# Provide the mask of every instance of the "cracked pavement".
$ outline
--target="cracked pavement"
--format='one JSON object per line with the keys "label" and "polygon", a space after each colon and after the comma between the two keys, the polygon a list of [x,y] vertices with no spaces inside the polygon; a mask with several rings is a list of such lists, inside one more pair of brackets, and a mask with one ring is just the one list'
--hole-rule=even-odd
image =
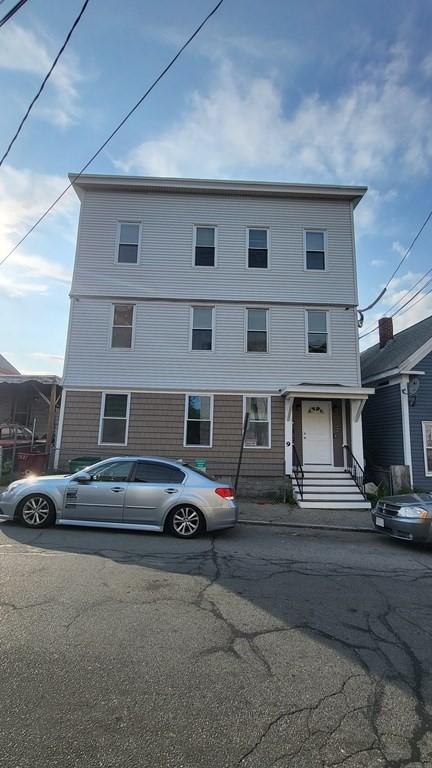
{"label": "cracked pavement", "polygon": [[144,767],[161,768],[382,768],[432,768],[431,600],[432,550],[365,534],[240,526],[235,530],[186,542],[159,535],[73,528],[55,528],[36,533],[9,523],[0,524],[1,751],[0,768]]}

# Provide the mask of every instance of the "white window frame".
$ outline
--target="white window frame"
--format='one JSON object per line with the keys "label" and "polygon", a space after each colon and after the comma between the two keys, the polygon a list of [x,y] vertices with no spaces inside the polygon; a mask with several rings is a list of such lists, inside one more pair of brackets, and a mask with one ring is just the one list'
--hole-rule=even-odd
{"label": "white window frame", "polygon": [[[270,309],[267,307],[257,306],[259,307],[249,306],[245,308],[244,321],[245,329],[244,350],[245,354],[250,355],[256,355],[261,356],[270,354]],[[266,312],[266,351],[258,351],[248,350],[248,334],[249,328],[248,326],[249,310],[260,310]]]}
{"label": "white window frame", "polygon": [[[305,351],[307,356],[318,358],[326,358],[331,355],[331,336],[330,329],[331,331],[330,313],[329,309],[325,307],[309,307],[305,309]],[[321,312],[325,313],[326,317],[327,350],[325,353],[309,352],[309,312],[315,312]]]}
{"label": "white window frame", "polygon": [[[268,423],[268,446],[248,446],[245,444],[244,448],[254,450],[267,450],[271,449],[272,424],[271,415],[271,395],[263,394],[249,394],[247,395],[243,395],[243,425],[244,423],[245,417],[247,410],[247,400],[254,397],[258,398],[267,399],[268,422],[260,422],[263,423]],[[248,426],[251,421],[249,417]]]}
{"label": "white window frame", "polygon": [[[198,224],[193,224],[193,237],[192,260],[192,265],[195,269],[202,270],[200,269],[206,270],[213,269],[217,268],[218,262],[218,226],[214,224],[207,224],[202,223]],[[195,262],[196,250],[197,228],[210,228],[214,230],[214,264],[206,266],[207,265],[197,265]]]}
{"label": "white window frame", "polygon": [[[246,269],[256,273],[264,272],[271,268],[271,238],[270,227],[266,225],[248,225],[246,228],[246,241],[245,264]],[[267,267],[263,268],[257,267],[249,267],[249,236],[251,230],[265,230],[267,233]]]}
{"label": "white window frame", "polygon": [[[213,419],[214,411],[214,394],[195,392],[188,392],[185,396],[184,421],[184,426],[183,447],[188,448],[203,449],[213,448],[213,427],[214,417]],[[210,441],[209,445],[193,445],[187,443],[187,427],[188,419],[189,397],[206,397],[210,398]]]}
{"label": "white window frame", "polygon": [[[128,443],[128,436],[130,412],[131,393],[127,392],[111,391],[107,390],[102,392],[100,411],[99,431],[98,436],[98,445],[109,446],[126,446]],[[125,442],[121,443],[114,443],[102,442],[103,430],[103,421],[105,417],[105,403],[107,395],[127,395],[126,419],[125,438]]]}
{"label": "white window frame", "polygon": [[[303,231],[303,251],[304,271],[309,272],[320,274],[328,271],[328,253],[327,234],[327,230],[322,228],[314,227],[306,227]],[[306,236],[306,232],[315,232],[323,234],[324,248],[324,269],[313,269],[307,267],[307,259]]]}
{"label": "white window frame", "polygon": [[[116,244],[115,255],[115,262],[118,266],[123,267],[135,267],[140,264],[141,254],[142,232],[142,221],[127,219],[129,220],[119,220],[117,223]],[[132,263],[124,262],[119,262],[119,248],[120,244],[129,244],[127,243],[121,243],[120,237],[121,235],[121,225],[134,225],[139,227],[138,241],[137,246],[137,261]]]}
{"label": "white window frame", "polygon": [[[110,317],[110,322],[108,344],[109,350],[118,353],[130,352],[134,350],[135,346],[136,317],[137,306],[132,302],[122,301],[124,302],[116,301],[111,304]],[[115,306],[132,306],[133,310],[132,324],[131,343],[131,347],[116,347],[112,346],[112,339],[114,326],[115,310]]]}
{"label": "white window frame", "polygon": [[[195,354],[209,354],[215,352],[215,307],[203,304],[194,304],[190,306],[190,318],[189,341],[189,351]],[[212,315],[212,324],[211,328],[212,334],[212,345],[210,350],[193,349],[194,313],[194,309],[211,309]],[[197,327],[195,330],[199,330]]]}
{"label": "white window frame", "polygon": [[428,469],[427,455],[426,434],[425,429],[426,425],[432,425],[432,420],[426,420],[422,422],[422,430],[423,448],[424,458],[425,472],[425,476],[432,477],[432,470]]}

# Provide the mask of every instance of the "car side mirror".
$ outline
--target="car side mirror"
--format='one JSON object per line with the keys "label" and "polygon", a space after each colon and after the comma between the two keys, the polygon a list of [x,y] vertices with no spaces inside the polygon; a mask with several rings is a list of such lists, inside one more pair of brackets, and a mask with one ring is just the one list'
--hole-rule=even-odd
{"label": "car side mirror", "polygon": [[92,479],[90,474],[86,472],[81,472],[79,475],[75,476],[74,480],[79,483],[86,483],[90,481]]}

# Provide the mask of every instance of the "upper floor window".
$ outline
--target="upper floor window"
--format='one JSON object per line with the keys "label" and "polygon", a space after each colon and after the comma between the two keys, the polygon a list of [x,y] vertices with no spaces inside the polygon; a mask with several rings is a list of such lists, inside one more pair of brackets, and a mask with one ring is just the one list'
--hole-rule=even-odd
{"label": "upper floor window", "polygon": [[326,270],[326,264],[325,231],[306,230],[304,234],[305,256],[305,268],[308,270]]}
{"label": "upper floor window", "polygon": [[100,422],[99,437],[99,444],[126,445],[127,441],[129,414],[130,394],[106,393],[102,393],[102,398]]}
{"label": "upper floor window", "polygon": [[248,243],[247,264],[248,268],[257,268],[266,269],[269,265],[269,246],[268,242],[269,238],[269,233],[267,229],[261,228],[248,228]]}
{"label": "upper floor window", "polygon": [[200,446],[211,447],[212,439],[213,397],[200,395],[186,395],[185,422],[185,446]]}
{"label": "upper floor window", "polygon": [[133,344],[133,332],[135,308],[132,304],[115,304],[113,307],[112,324],[111,341],[111,348],[131,349]]}
{"label": "upper floor window", "polygon": [[328,353],[328,312],[321,310],[307,310],[307,320],[308,330],[307,334],[308,338],[308,353]]}
{"label": "upper floor window", "polygon": [[216,227],[212,226],[195,226],[194,231],[194,265],[199,266],[212,267],[216,266]]}
{"label": "upper floor window", "polygon": [[214,307],[197,306],[199,307],[192,307],[191,351],[213,351],[213,327]]}
{"label": "upper floor window", "polygon": [[244,397],[244,413],[249,413],[249,419],[245,439],[245,447],[257,447],[266,448],[270,447],[270,404],[271,398],[267,396],[259,396],[255,397]]}
{"label": "upper floor window", "polygon": [[246,352],[268,352],[268,333],[267,329],[268,323],[268,309],[247,309],[247,333]]}
{"label": "upper floor window", "polygon": [[141,229],[141,225],[137,223],[131,223],[125,222],[119,224],[118,237],[118,242],[117,259],[118,263],[127,264],[137,264],[139,259],[139,249]]}

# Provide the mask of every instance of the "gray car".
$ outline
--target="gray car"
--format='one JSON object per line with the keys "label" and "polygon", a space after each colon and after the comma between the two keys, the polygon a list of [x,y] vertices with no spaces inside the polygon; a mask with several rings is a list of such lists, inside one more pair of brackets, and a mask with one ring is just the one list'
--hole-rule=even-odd
{"label": "gray car", "polygon": [[375,529],[380,532],[396,538],[416,542],[432,542],[432,495],[428,493],[414,493],[386,497],[379,500],[376,507],[372,511],[372,519]]}
{"label": "gray car", "polygon": [[53,524],[94,526],[162,532],[166,530],[179,538],[191,538],[203,532],[233,527],[237,520],[237,509],[232,488],[180,462],[151,457],[118,457],[101,461],[72,475],[31,477],[12,482],[0,496],[0,520],[16,520],[31,528],[42,528]]}

